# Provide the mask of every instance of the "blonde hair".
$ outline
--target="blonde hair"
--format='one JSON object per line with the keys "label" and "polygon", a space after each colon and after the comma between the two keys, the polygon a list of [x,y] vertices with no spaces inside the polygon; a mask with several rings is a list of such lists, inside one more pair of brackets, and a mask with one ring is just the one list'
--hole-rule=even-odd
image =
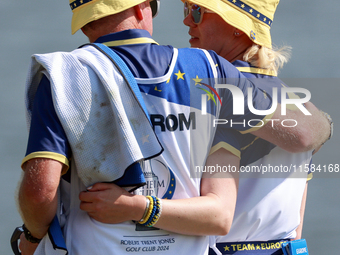
{"label": "blonde hair", "polygon": [[256,45],[258,44],[253,44],[252,46],[248,48],[243,57],[243,60],[250,63],[253,66],[260,68],[268,69],[273,70],[277,74],[279,69],[283,67],[284,64],[288,62],[289,58],[290,58],[291,48],[290,46],[284,46],[278,49],[273,48],[273,49],[268,48],[264,46]]}

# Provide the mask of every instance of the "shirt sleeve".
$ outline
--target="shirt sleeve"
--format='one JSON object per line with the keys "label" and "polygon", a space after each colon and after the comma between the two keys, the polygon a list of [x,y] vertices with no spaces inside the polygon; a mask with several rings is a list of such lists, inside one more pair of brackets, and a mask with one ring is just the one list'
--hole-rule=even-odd
{"label": "shirt sleeve", "polygon": [[[256,130],[262,127],[271,118],[273,114],[258,115],[254,109],[261,111],[270,109],[272,104],[272,97],[269,97],[249,79],[248,79],[242,74],[230,63],[221,57],[220,57],[213,52],[209,52],[213,58],[213,61],[215,61],[219,77],[218,81],[219,87],[225,85],[231,86],[228,88],[219,88],[218,92],[222,100],[221,112],[219,116],[219,120],[220,125],[225,125],[231,129],[235,129],[243,133],[248,133]],[[251,94],[249,93],[249,89],[251,89]],[[247,99],[251,96],[251,100]]]}
{"label": "shirt sleeve", "polygon": [[56,160],[62,163],[66,166],[63,170],[63,174],[69,168],[69,160],[71,156],[71,150],[66,135],[61,123],[55,111],[52,98],[50,83],[46,76],[43,77],[38,87],[35,98],[33,107],[31,123],[26,153],[25,157],[22,162],[22,168],[28,160],[35,158],[47,158]]}
{"label": "shirt sleeve", "polygon": [[242,140],[241,134],[237,131],[233,129],[229,129],[222,127],[224,126],[219,126],[216,131],[214,139],[210,153],[211,154],[220,149],[223,148],[240,158],[241,158],[241,138]]}

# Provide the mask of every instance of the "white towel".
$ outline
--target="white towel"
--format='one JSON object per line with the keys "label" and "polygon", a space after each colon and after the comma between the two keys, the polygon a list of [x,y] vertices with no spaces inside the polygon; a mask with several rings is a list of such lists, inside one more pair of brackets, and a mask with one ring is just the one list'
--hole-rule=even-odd
{"label": "white towel", "polygon": [[69,52],[58,52],[49,54],[33,55],[26,86],[26,101],[28,126],[30,123],[33,103],[37,87],[44,73],[51,83],[52,96],[55,109],[65,131],[71,146],[73,158],[77,167],[78,175],[86,187],[98,182],[110,182],[123,176],[125,169],[133,163],[159,155],[163,150],[143,110],[121,75],[117,69],[108,58],[92,46],[88,46]]}

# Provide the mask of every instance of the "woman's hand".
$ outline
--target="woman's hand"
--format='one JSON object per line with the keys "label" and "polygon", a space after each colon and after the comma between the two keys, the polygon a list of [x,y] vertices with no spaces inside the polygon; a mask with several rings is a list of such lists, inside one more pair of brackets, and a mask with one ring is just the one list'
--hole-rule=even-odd
{"label": "woman's hand", "polygon": [[92,186],[85,191],[80,193],[79,198],[81,200],[80,209],[88,213],[90,217],[100,222],[110,224],[115,224],[131,220],[139,221],[142,217],[144,213],[146,205],[146,199],[144,196],[136,195],[131,194],[118,186],[112,183],[97,183]]}

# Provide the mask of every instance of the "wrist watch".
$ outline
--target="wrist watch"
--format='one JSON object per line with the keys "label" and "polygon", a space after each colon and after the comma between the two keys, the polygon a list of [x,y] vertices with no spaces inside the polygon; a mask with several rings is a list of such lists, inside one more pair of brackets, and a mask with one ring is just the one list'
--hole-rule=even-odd
{"label": "wrist watch", "polygon": [[32,243],[41,243],[39,242],[43,239],[39,239],[33,236],[32,235],[30,231],[26,228],[25,224],[23,224],[22,229],[23,229],[26,240]]}

